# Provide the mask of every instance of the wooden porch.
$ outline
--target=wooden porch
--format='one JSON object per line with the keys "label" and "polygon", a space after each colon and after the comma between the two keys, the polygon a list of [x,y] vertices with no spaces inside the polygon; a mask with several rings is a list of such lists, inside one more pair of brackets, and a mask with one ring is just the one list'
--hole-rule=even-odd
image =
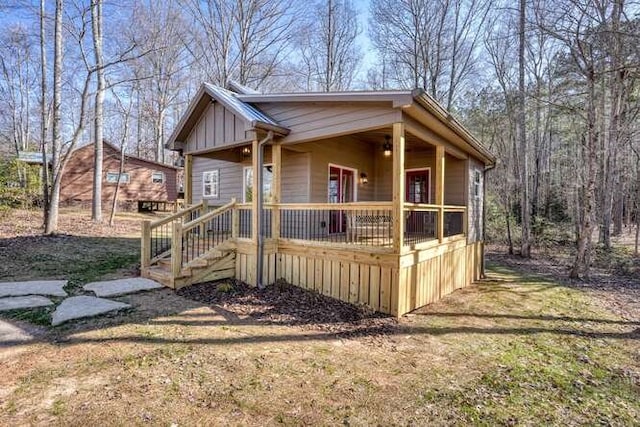
{"label": "wooden porch", "polygon": [[[409,203],[405,202],[405,136],[403,123],[394,123],[393,128],[393,199],[388,201],[339,203],[281,203],[282,144],[271,144],[272,184],[272,201],[259,210],[257,197],[250,203],[239,203],[234,199],[224,206],[212,207],[205,200],[162,220],[143,223],[141,275],[155,279],[172,288],[219,279],[234,277],[253,285],[274,283],[278,279],[349,302],[366,305],[375,310],[398,316],[438,299],[456,288],[468,285],[480,277],[482,261],[482,242],[467,243],[468,225],[467,205],[445,205],[445,145],[435,145],[435,204]],[[258,143],[255,139],[252,144],[253,170],[258,170]],[[191,159],[187,156],[186,176],[191,177]],[[253,188],[259,188],[258,175],[253,174]],[[262,252],[262,272],[259,276],[258,256]],[[191,183],[187,183],[186,199],[190,199]]]}

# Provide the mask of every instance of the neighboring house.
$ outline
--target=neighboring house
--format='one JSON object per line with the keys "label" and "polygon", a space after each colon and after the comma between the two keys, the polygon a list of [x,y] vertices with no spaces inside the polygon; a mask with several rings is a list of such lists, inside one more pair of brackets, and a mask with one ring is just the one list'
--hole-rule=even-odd
{"label": "neighboring house", "polygon": [[[423,91],[263,94],[234,92],[204,83],[169,139],[168,148],[182,152],[185,158],[185,201],[193,207],[164,221],[144,224],[142,274],[176,287],[224,277],[235,277],[254,285],[270,284],[279,279],[345,301],[369,306],[376,310],[398,316],[431,302],[480,278],[483,266],[483,230],[484,172],[493,166],[496,159],[463,126]],[[256,170],[263,169],[262,184]],[[262,187],[262,201],[256,191]],[[223,206],[210,212],[211,206]]]}
{"label": "neighboring house", "polygon": [[[118,178],[121,183],[118,196],[120,207],[125,209],[154,210],[161,209],[165,210],[175,208],[178,197],[177,181],[181,168],[140,158],[126,154],[123,174],[119,176],[121,154],[119,148],[104,141],[103,179],[102,194],[103,204],[109,203],[113,198]],[[92,201],[92,196],[94,168],[94,144],[88,144],[74,150],[67,164],[62,178],[60,198],[63,203],[74,204],[84,204]]]}

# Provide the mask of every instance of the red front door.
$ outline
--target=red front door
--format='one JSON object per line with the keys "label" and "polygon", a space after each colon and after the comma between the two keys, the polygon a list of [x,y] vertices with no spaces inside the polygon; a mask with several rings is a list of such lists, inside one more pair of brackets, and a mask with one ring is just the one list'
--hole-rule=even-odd
{"label": "red front door", "polygon": [[[328,194],[328,203],[348,203],[354,201],[354,170],[343,168],[336,166],[331,166],[329,169]],[[346,218],[341,211],[331,211],[329,229],[329,233],[339,233],[344,232],[346,225]]]}
{"label": "red front door", "polygon": [[[411,203],[417,203],[426,204],[430,203],[430,171],[426,168],[425,170],[407,171],[405,184],[406,190],[406,202]],[[431,212],[411,212],[406,219],[405,228],[407,233],[415,233],[424,232],[427,223],[433,220]]]}

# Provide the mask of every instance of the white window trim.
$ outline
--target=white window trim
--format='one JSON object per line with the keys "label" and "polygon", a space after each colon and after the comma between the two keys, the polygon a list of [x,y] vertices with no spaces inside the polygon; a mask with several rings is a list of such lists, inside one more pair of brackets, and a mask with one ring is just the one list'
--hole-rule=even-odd
{"label": "white window trim", "polygon": [[[405,169],[405,189],[406,187],[406,176],[408,172],[414,172],[427,171],[428,173],[429,181],[429,185],[427,189],[427,204],[431,204],[432,202],[432,196],[431,192],[432,180],[431,167],[424,167],[420,168],[413,168]],[[404,197],[406,198],[406,194]]]}
{"label": "white window trim", "polygon": [[[117,184],[119,180],[121,185],[122,184],[126,184],[130,183],[130,174],[127,172],[122,172],[121,174],[117,171],[107,171],[105,175],[105,182],[111,184]],[[118,178],[117,177],[115,181],[109,181],[109,177],[110,173],[112,175],[116,175]],[[122,180],[123,177],[126,177],[126,180]]]}
{"label": "white window trim", "polygon": [[[151,176],[151,180],[152,184],[164,184],[166,181],[166,176],[165,172],[161,171],[153,170]],[[161,178],[161,181],[159,182],[154,182],[154,175],[156,174],[160,174]]]}
{"label": "white window trim", "polygon": [[354,198],[353,202],[358,202],[358,187],[357,183],[359,176],[358,169],[337,164],[333,163],[328,163],[327,172],[327,201],[330,199],[329,186],[330,171],[332,167],[352,171],[353,173],[353,180],[352,184],[353,188],[353,198]]}
{"label": "white window trim", "polygon": [[[202,198],[209,198],[218,199],[220,196],[220,174],[219,169],[213,169],[215,170],[204,171],[202,175]],[[215,179],[215,186],[213,178],[209,184],[211,187],[211,194],[207,195],[205,190],[207,183],[204,176],[211,174]]]}
{"label": "white window trim", "polygon": [[[243,203],[248,203],[246,199],[247,191],[246,184],[246,180],[245,178],[247,169],[248,170],[252,170],[254,166],[245,166],[243,167],[242,178],[242,197]],[[273,167],[273,163],[264,163],[262,168],[266,168],[270,166]]]}
{"label": "white window trim", "polygon": [[479,199],[481,198],[481,194],[482,176],[481,172],[475,169],[474,174],[474,185],[473,189],[474,193],[474,198]]}

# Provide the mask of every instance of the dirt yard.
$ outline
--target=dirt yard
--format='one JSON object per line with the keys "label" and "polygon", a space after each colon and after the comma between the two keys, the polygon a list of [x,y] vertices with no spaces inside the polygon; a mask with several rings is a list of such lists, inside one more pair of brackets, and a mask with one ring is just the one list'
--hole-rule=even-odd
{"label": "dirt yard", "polygon": [[[0,425],[140,425],[267,425],[274,424],[481,425],[584,424],[633,425],[640,419],[640,315],[632,301],[625,301],[626,291],[617,294],[618,309],[602,298],[603,289],[560,282],[544,267],[532,275],[535,266],[494,255],[486,281],[460,291],[397,322],[284,285],[260,292],[235,282],[201,285],[178,292],[162,290],[118,298],[135,306],[128,312],[54,327],[34,326],[46,313],[0,315],[0,320],[22,328],[34,337],[29,343],[5,342],[0,348]],[[96,227],[78,232],[82,214],[70,212],[68,236],[57,238],[29,237],[7,225],[16,219],[0,219],[0,262],[3,281],[51,274],[60,277],[71,274],[77,286],[94,277],[110,277],[135,273],[138,217],[123,217],[117,231]],[[100,259],[98,270],[91,268]]]}

